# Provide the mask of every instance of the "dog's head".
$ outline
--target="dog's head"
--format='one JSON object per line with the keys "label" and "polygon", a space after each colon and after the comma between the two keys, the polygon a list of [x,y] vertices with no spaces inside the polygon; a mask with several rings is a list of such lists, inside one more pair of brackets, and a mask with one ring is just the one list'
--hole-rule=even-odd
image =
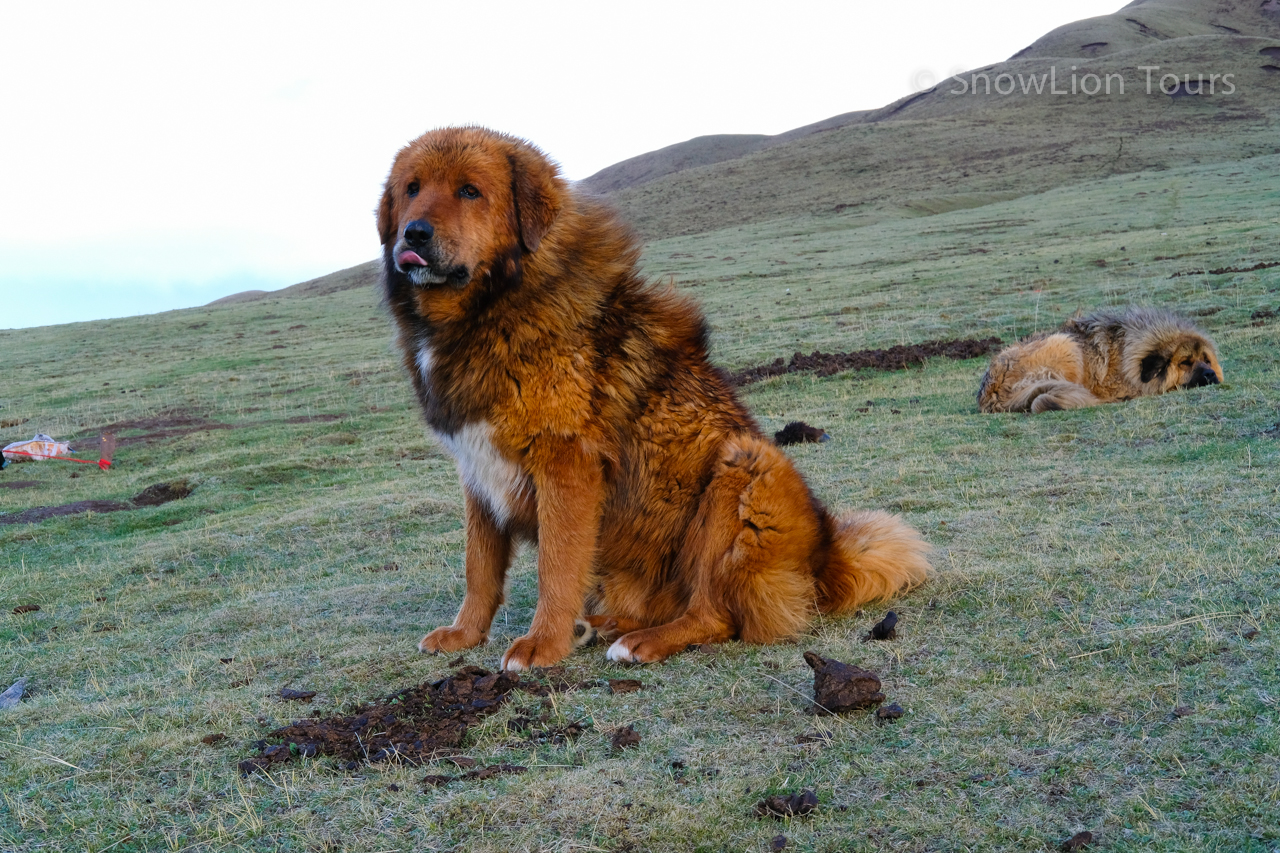
{"label": "dog's head", "polygon": [[1162,336],[1142,358],[1140,364],[1140,378],[1143,384],[1154,383],[1160,392],[1218,384],[1224,379],[1213,343],[1201,334],[1187,331],[1174,335]]}
{"label": "dog's head", "polygon": [[423,288],[447,284],[458,288],[491,272],[496,264],[507,264],[513,273],[521,253],[536,251],[563,207],[566,187],[554,164],[535,147],[519,139],[480,128],[468,127],[432,130],[405,146],[397,155],[386,182],[376,218],[389,269],[403,274],[415,285]]}

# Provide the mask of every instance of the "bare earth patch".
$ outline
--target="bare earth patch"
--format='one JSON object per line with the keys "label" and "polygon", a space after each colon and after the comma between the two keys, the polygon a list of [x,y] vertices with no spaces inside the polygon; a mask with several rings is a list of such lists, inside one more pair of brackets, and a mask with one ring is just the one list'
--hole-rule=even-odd
{"label": "bare earth patch", "polygon": [[0,515],[0,524],[38,523],[52,518],[92,512],[97,513],[109,513],[159,505],[187,497],[194,489],[184,480],[170,483],[159,483],[146,488],[127,503],[108,500],[86,500],[58,506],[34,507],[15,514]]}
{"label": "bare earth patch", "polygon": [[243,774],[301,757],[330,756],[354,770],[360,761],[400,761],[414,765],[457,754],[468,728],[499,709],[519,683],[519,676],[506,673],[492,673],[477,666],[466,666],[450,677],[395,693],[382,700],[361,706],[353,714],[298,721],[268,734],[267,739],[259,743],[260,755],[239,763]]}
{"label": "bare earth patch", "polygon": [[868,369],[885,371],[900,370],[923,363],[930,358],[941,357],[957,360],[965,360],[984,356],[998,349],[1004,343],[997,336],[984,339],[933,340],[911,345],[896,345],[887,349],[875,349],[838,353],[824,353],[816,351],[807,356],[797,351],[788,363],[779,357],[770,364],[748,367],[730,374],[730,382],[736,386],[742,386],[776,376],[811,371],[823,377],[847,370]]}

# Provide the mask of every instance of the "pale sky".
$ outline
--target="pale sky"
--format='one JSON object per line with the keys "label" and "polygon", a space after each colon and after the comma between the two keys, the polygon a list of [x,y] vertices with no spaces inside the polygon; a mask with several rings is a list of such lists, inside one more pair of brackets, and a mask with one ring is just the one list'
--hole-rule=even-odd
{"label": "pale sky", "polygon": [[1058,25],[1118,10],[1124,0],[1082,0],[1056,5],[1018,0],[917,0],[912,4],[877,2],[520,2],[359,2],[10,2],[0,6],[0,328],[15,328],[148,313],[198,305],[246,289],[276,289],[372,259],[380,252],[372,214],[392,158],[398,147],[431,127],[473,122],[525,137],[555,157],[569,178],[580,179],[625,158],[708,133],[778,133],[851,110],[876,108],[963,70],[1003,60]]}

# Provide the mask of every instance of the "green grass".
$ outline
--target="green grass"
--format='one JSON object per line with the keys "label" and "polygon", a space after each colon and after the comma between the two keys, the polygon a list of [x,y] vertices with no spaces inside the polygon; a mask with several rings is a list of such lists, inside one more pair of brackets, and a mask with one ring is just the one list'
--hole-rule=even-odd
{"label": "green grass", "polygon": [[[423,430],[374,292],[355,290],[0,334],[6,382],[0,406],[5,438],[84,435],[108,423],[189,413],[221,427],[121,447],[109,473],[58,463],[13,465],[0,478],[39,480],[39,488],[0,491],[0,512],[93,499],[126,499],[151,483],[184,478],[197,486],[188,499],[149,509],[0,527],[0,677],[29,677],[30,698],[0,716],[0,850],[763,850],[780,833],[798,850],[1051,850],[1080,829],[1095,832],[1100,850],[1271,851],[1280,846],[1280,659],[1277,655],[1277,442],[1263,433],[1280,419],[1278,320],[1252,326],[1253,310],[1280,307],[1280,270],[1170,278],[1174,272],[1277,260],[1280,156],[1235,162],[1113,177],[977,207],[871,223],[798,215],[650,243],[644,263],[653,276],[671,275],[709,311],[716,360],[733,369],[805,349],[845,350],[946,337],[1016,336],[1058,324],[1077,309],[1144,301],[1198,313],[1222,352],[1226,385],[1091,410],[1030,417],[978,415],[973,398],[984,363],[935,361],[911,372],[782,377],[745,388],[745,399],[768,430],[798,418],[828,429],[835,441],[793,450],[819,496],[835,507],[885,507],[901,513],[936,546],[937,578],[892,606],[902,615],[897,642],[858,642],[880,611],[821,622],[794,643],[683,654],[662,665],[625,672],[588,648],[567,660],[571,678],[640,677],[646,689],[617,697],[598,687],[539,699],[524,695],[469,735],[469,756],[530,766],[527,774],[427,790],[416,781],[432,770],[376,765],[346,773],[324,759],[296,763],[269,778],[236,772],[257,738],[309,710],[274,698],[285,685],[320,691],[311,706],[325,714],[449,672],[445,659],[419,656],[414,645],[425,630],[449,620],[463,595],[461,497],[451,461]],[[907,715],[896,724],[808,716],[806,649],[876,670]],[[521,552],[491,644],[464,657],[488,667],[527,625],[537,596],[532,551]],[[589,719],[588,733],[569,746],[530,745],[504,727],[515,713],[547,714],[550,723]],[[754,816],[758,799],[804,787],[818,791],[819,812],[784,824]],[[630,722],[643,737],[639,748],[612,755],[608,733]],[[797,735],[825,731],[828,744],[797,744]]]}

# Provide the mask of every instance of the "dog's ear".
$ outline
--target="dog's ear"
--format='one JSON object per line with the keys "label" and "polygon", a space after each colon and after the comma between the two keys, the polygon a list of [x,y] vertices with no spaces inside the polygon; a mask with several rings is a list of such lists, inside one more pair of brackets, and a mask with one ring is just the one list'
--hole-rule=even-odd
{"label": "dog's ear", "polygon": [[393,212],[392,189],[390,181],[388,179],[377,213],[377,225],[381,244],[386,245],[395,237],[396,225]]}
{"label": "dog's ear", "polygon": [[509,155],[512,172],[512,186],[518,227],[521,241],[526,251],[535,252],[561,210],[563,185],[556,168],[545,156],[531,146],[518,145]]}
{"label": "dog's ear", "polygon": [[1148,383],[1158,376],[1163,377],[1166,373],[1171,360],[1168,356],[1158,351],[1153,351],[1143,358],[1140,364],[1140,378],[1142,383]]}

